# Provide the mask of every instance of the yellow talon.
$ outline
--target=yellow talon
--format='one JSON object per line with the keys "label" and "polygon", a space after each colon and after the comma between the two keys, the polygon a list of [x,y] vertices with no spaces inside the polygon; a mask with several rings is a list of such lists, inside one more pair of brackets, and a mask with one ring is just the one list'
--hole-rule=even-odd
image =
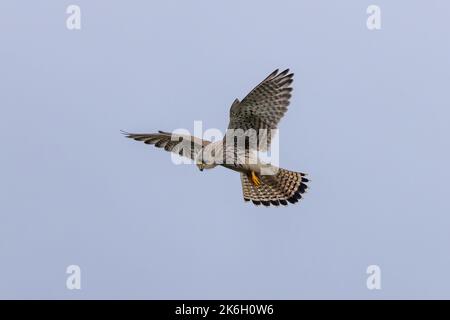
{"label": "yellow talon", "polygon": [[251,180],[255,186],[259,186],[261,183],[261,181],[254,171],[251,171]]}

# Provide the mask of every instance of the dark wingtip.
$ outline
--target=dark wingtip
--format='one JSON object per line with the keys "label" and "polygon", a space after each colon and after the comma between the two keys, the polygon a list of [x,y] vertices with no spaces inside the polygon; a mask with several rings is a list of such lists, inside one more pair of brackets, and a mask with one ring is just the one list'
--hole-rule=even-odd
{"label": "dark wingtip", "polygon": [[276,69],[265,78],[263,82],[273,78],[277,76],[279,71],[278,67],[277,69]]}
{"label": "dark wingtip", "polygon": [[287,75],[289,72],[290,71],[288,67],[287,69],[283,70],[278,76],[282,77],[283,76]]}
{"label": "dark wingtip", "polygon": [[120,130],[120,133],[126,137],[127,138],[131,138],[132,134],[126,131],[122,130]]}

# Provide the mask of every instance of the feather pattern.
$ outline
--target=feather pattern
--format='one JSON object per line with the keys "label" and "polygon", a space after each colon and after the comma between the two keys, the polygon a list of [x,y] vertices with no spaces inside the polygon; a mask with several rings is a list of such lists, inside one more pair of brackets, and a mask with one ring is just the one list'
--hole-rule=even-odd
{"label": "feather pattern", "polygon": [[[289,73],[289,68],[279,73],[278,69],[273,72],[250,92],[240,103],[237,98],[233,103],[230,109],[230,119],[228,129],[241,129],[245,130],[254,129],[258,134],[260,129],[267,129],[267,144],[270,145],[271,139],[270,129],[277,129],[279,122],[286,112],[288,107],[291,96],[292,89],[291,85],[293,81],[294,73]],[[260,146],[261,151],[267,148]]]}
{"label": "feather pattern", "polygon": [[167,151],[176,153],[180,155],[194,160],[197,153],[201,151],[202,147],[208,145],[211,141],[203,140],[193,136],[173,134],[168,132],[158,131],[158,133],[145,134],[122,132],[127,138],[133,139],[137,141],[141,141],[147,144],[151,144],[156,146],[154,147],[163,148]]}

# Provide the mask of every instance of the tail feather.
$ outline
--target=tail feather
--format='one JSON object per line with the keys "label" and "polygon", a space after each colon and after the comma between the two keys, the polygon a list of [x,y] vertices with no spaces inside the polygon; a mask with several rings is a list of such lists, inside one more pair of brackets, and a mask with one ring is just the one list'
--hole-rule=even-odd
{"label": "tail feather", "polygon": [[306,183],[309,182],[304,173],[290,171],[280,168],[275,175],[264,175],[260,176],[261,183],[259,186],[255,186],[250,180],[247,174],[241,172],[241,179],[243,191],[243,196],[245,201],[251,201],[256,205],[262,204],[266,206],[275,205],[287,205],[288,203],[295,203],[302,198],[302,194],[306,191],[308,187]]}

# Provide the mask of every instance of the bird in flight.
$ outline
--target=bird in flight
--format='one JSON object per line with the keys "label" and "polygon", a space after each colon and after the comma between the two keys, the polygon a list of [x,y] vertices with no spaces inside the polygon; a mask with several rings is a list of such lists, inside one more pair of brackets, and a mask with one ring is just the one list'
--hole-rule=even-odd
{"label": "bird in flight", "polygon": [[[237,98],[232,104],[230,110],[230,119],[225,139],[213,142],[188,135],[182,135],[161,131],[157,133],[133,133],[123,132],[126,137],[152,145],[189,158],[194,161],[200,171],[213,168],[219,165],[240,173],[244,201],[252,201],[255,205],[274,206],[285,205],[298,202],[307,188],[308,180],[305,173],[291,171],[264,163],[258,159],[257,153],[268,149],[271,142],[272,132],[277,129],[278,123],[287,111],[292,90],[293,74],[287,69],[281,72],[276,69],[258,85],[240,102]],[[234,135],[229,135],[230,131]]]}

